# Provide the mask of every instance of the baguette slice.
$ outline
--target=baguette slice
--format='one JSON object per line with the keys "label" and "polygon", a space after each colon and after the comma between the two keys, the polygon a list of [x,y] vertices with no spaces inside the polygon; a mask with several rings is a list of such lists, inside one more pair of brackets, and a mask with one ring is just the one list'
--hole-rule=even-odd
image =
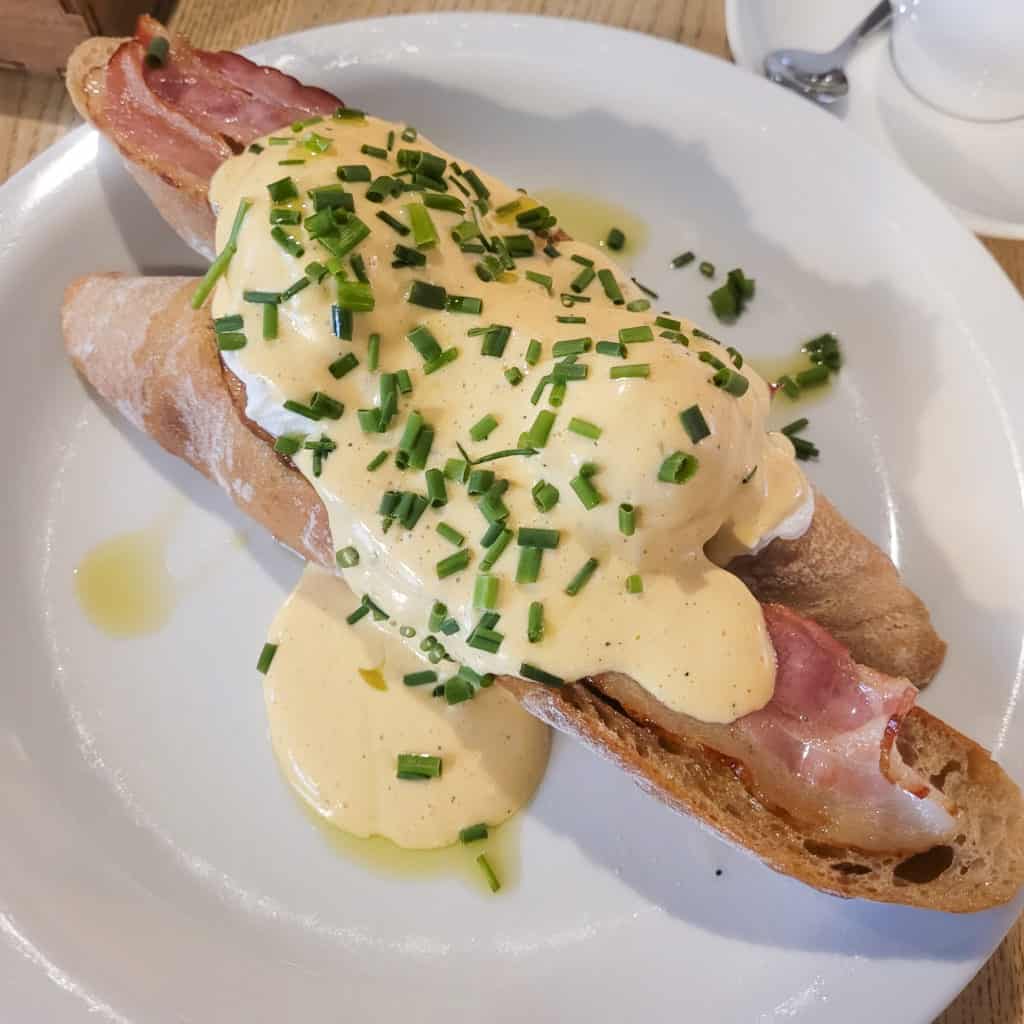
{"label": "baguette slice", "polygon": [[[272,439],[245,417],[245,387],[222,365],[208,312],[192,310],[188,301],[196,282],[189,278],[136,278],[107,274],[82,277],[68,286],[63,311],[64,335],[71,360],[96,391],[167,450],[180,456],[231,493],[239,507],[303,557],[331,568],[334,558],[326,512],[313,488],[288,460],[272,452]],[[924,604],[901,582],[891,562],[819,495],[811,530],[797,542],[776,541],[760,556],[743,560],[743,578],[754,580],[753,592],[763,601],[778,601],[814,619],[819,608],[827,611],[826,627],[849,648],[857,661],[922,686],[932,677],[946,647],[932,629]],[[885,625],[898,621],[900,625],[887,646]]]}
{"label": "baguette slice", "polygon": [[[731,763],[696,744],[664,735],[636,722],[600,694],[601,676],[554,690],[511,677],[500,680],[532,713],[590,744],[631,772],[644,788],[767,861],[774,868],[828,892],[955,911],[976,910],[1011,899],[1024,875],[1024,817],[1019,790],[982,748],[921,710],[913,710],[899,739],[906,760],[923,768],[960,807],[966,824],[954,844],[908,860],[824,847],[778,814],[761,805],[746,789]],[[196,282],[189,278],[134,278],[112,274],[83,277],[68,286],[63,311],[63,326],[68,353],[77,368],[102,397],[167,450],[183,458],[230,493],[237,505],[300,555],[330,568],[335,562],[326,511],[310,484],[287,460],[274,453],[270,438],[244,415],[245,397],[243,385],[222,366],[209,313],[192,311],[189,300]],[[832,512],[831,529],[849,532],[853,549],[869,543]],[[856,571],[873,562],[862,558]]]}
{"label": "baguette slice", "polygon": [[696,742],[656,731],[631,719],[601,689],[615,680],[600,676],[555,688],[513,677],[499,677],[497,682],[515,695],[527,710],[560,731],[578,739],[629,773],[640,788],[678,811],[692,817],[734,845],[751,852],[775,870],[830,894],[960,913],[983,910],[1010,901],[1024,880],[1024,802],[1018,787],[982,747],[921,708],[914,707],[902,722],[898,742],[905,761],[930,777],[932,783],[957,805],[961,830],[950,844],[908,857],[835,847],[814,840],[796,823],[763,805],[745,786],[737,766]]}

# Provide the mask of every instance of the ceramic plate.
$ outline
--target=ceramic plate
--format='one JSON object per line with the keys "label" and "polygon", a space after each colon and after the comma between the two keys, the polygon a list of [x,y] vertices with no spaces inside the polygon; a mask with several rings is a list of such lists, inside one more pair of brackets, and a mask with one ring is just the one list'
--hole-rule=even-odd
{"label": "ceramic plate", "polygon": [[[4,584],[0,705],[0,1001],[5,1020],[134,1022],[332,1020],[538,1020],[929,1021],[973,974],[1006,931],[1018,907],[962,918],[830,899],[777,875],[645,797],[618,773],[572,743],[557,741],[547,779],[521,824],[521,882],[493,899],[455,879],[393,881],[338,854],[297,808],[273,762],[254,662],[270,618],[300,573],[299,564],[238,515],[220,492],[102,409],[64,361],[57,316],[63,286],[78,273],[115,269],[156,273],[200,266],[164,225],[93,130],[78,129],[4,186],[0,200],[0,302],[6,325],[0,408],[6,493],[0,563]],[[849,517],[888,550],[929,604],[951,654],[922,703],[990,746],[1019,778],[1024,776],[1023,726],[1014,713],[1020,679],[1024,566],[1021,459],[1024,304],[994,263],[944,206],[901,167],[807,104],[725,63],[649,37],[589,25],[531,18],[450,15],[370,21],[323,28],[256,46],[251,54],[381,115],[409,121],[446,147],[531,189],[554,186],[621,203],[650,227],[632,270],[673,308],[707,320],[709,283],[692,269],[671,271],[668,257],[690,247],[723,269],[740,263],[757,281],[757,299],[727,339],[758,358],[783,357],[824,329],[841,337],[849,361],[833,394],[808,411],[823,458],[810,472]],[[155,634],[117,639],[93,627],[76,601],[73,570],[96,545],[125,531],[140,531],[168,574],[174,603],[169,622]]]}
{"label": "ceramic plate", "polygon": [[[848,98],[827,111],[884,151],[898,158],[916,175],[938,193],[973,231],[989,236],[1024,239],[1024,191],[1021,187],[1019,169],[1024,158],[1024,120],[998,123],[973,122],[952,117],[928,105],[913,94],[900,77],[891,58],[888,31],[873,34],[857,50],[847,66],[852,88]],[[737,64],[762,77],[764,55],[780,47],[830,51],[871,8],[864,0],[832,0],[827,5],[813,0],[726,0],[726,20],[729,43]]]}

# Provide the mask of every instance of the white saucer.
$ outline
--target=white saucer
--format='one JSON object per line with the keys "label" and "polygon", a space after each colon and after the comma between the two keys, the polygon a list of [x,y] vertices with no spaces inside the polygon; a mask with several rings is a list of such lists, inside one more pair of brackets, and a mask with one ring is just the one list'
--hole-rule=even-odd
{"label": "white saucer", "polygon": [[[851,94],[834,113],[860,134],[894,155],[950,205],[954,211],[973,231],[990,236],[1024,239],[1024,184],[1019,174],[1024,158],[1024,120],[989,125],[952,118],[927,105],[912,94],[897,74],[889,50],[889,35],[882,31],[858,48],[847,68],[851,83]],[[737,64],[761,75],[764,54],[781,47],[827,50],[833,47],[870,9],[869,0],[832,0],[826,5],[817,0],[726,0],[727,37]]]}

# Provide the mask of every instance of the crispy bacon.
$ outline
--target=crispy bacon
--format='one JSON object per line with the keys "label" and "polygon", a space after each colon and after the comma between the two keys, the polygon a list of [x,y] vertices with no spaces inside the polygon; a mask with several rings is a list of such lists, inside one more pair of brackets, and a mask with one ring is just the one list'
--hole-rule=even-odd
{"label": "crispy bacon", "polygon": [[[128,156],[151,168],[159,168],[162,176],[175,184],[204,193],[210,177],[223,160],[259,136],[309,116],[329,114],[343,104],[327,91],[304,85],[276,69],[260,66],[235,53],[195,50],[184,38],[166,32],[152,17],[141,16],[135,37],[119,46],[106,68],[101,126]],[[154,35],[167,35],[171,44],[167,61],[159,68],[148,68],[143,61],[147,46]]]}
{"label": "crispy bacon", "polygon": [[650,722],[661,731],[697,742],[742,765],[741,778],[762,801],[795,817],[825,842],[871,850],[912,852],[927,849],[947,839],[955,831],[954,807],[922,776],[904,762],[895,743],[900,723],[913,706],[917,691],[909,682],[892,678],[856,664],[848,652],[816,624],[779,605],[763,605],[765,619],[778,661],[774,696],[766,706],[727,725],[708,724],[670,711],[626,677],[612,674],[596,678],[595,683],[637,720]]}

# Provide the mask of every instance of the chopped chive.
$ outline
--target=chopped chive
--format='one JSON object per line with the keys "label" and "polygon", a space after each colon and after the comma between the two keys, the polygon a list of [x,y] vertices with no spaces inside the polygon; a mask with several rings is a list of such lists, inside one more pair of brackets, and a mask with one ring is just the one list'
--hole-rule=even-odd
{"label": "chopped chive", "polygon": [[643,592],[643,584],[642,577],[637,574],[632,574],[626,578],[626,589],[629,594],[638,594]]}
{"label": "chopped chive", "polygon": [[603,269],[598,272],[598,277],[606,295],[615,305],[623,305],[625,301],[620,288],[616,280],[612,271],[608,269]]}
{"label": "chopped chive", "polygon": [[434,429],[429,425],[423,427],[418,436],[409,458],[409,467],[415,469],[424,469],[431,449],[434,437]]}
{"label": "chopped chive", "polygon": [[487,825],[483,823],[479,823],[467,827],[460,830],[459,835],[460,842],[467,844],[488,838],[489,833]]}
{"label": "chopped chive", "polygon": [[782,390],[785,395],[792,400],[798,398],[800,393],[800,387],[789,375],[782,375],[776,382],[776,387]]}
{"label": "chopped chive", "polygon": [[481,568],[485,571],[490,571],[494,565],[511,542],[514,535],[512,530],[504,528],[486,549],[484,556],[481,562]]}
{"label": "chopped chive", "polygon": [[283,455],[292,456],[302,449],[304,437],[304,435],[293,436],[291,435],[280,435],[275,441],[274,448],[275,452]]}
{"label": "chopped chive", "polygon": [[372,372],[376,372],[379,366],[380,338],[380,334],[375,332],[370,334],[368,341],[368,369]]}
{"label": "chopped chive", "polygon": [[345,405],[326,394],[318,391],[313,394],[309,404],[311,409],[323,417],[331,419],[339,419],[343,413]]}
{"label": "chopped chive", "polygon": [[475,579],[472,602],[474,608],[492,610],[496,607],[499,585],[498,578],[486,572],[480,572]]}
{"label": "chopped chive", "polygon": [[699,464],[696,457],[680,451],[676,451],[664,459],[659,469],[657,477],[659,481],[675,484],[683,484],[692,478],[698,470]]}
{"label": "chopped chive", "polygon": [[488,413],[468,429],[471,439],[478,442],[486,440],[493,431],[498,425],[498,421],[493,415]]}
{"label": "chopped chive", "polygon": [[816,445],[806,439],[794,436],[790,436],[790,440],[793,444],[796,457],[803,461],[817,457],[820,453]]}
{"label": "chopped chive", "polygon": [[427,491],[427,497],[431,507],[440,508],[447,504],[448,499],[444,476],[441,470],[437,468],[431,468],[425,472]]}
{"label": "chopped chive", "polygon": [[549,295],[551,294],[553,281],[551,276],[530,270],[526,270],[525,275],[526,279],[539,284],[547,290]]}
{"label": "chopped chive", "polygon": [[425,207],[461,214],[465,214],[465,208],[461,200],[456,196],[448,195],[436,191],[426,192],[423,196],[423,203]]}
{"label": "chopped chive", "polygon": [[560,323],[587,323],[586,318],[582,316],[572,315],[556,315],[556,321]]}
{"label": "chopped chive", "polygon": [[447,295],[446,310],[452,313],[462,313],[466,314],[477,315],[481,313],[483,308],[483,304],[481,299],[476,297],[456,295]]}
{"label": "chopped chive", "polygon": [[502,236],[504,244],[510,257],[516,258],[520,258],[533,256],[535,251],[533,242],[529,235],[521,234],[519,235],[510,235]]}
{"label": "chopped chive", "polygon": [[570,596],[576,596],[583,588],[592,576],[598,567],[598,560],[594,558],[589,558],[569,582],[565,589],[565,593]]}
{"label": "chopped chive", "polygon": [[[746,377],[739,373],[726,367],[722,367],[716,371],[712,378],[712,383],[717,387],[736,397],[740,397],[748,390],[749,382]],[[800,385],[805,386],[800,379],[803,374],[812,371],[805,371],[797,376],[797,380]],[[829,376],[827,368],[815,367],[814,369],[825,369],[825,377]]]}
{"label": "chopped chive", "polygon": [[538,578],[544,549],[540,547],[521,547],[515,577],[516,584],[528,584],[536,582]]}
{"label": "chopped chive", "polygon": [[781,433],[787,436],[791,436],[800,433],[809,425],[809,421],[806,417],[802,417],[789,423],[781,428]]}
{"label": "chopped chive", "polygon": [[400,137],[401,137],[402,141],[411,142],[416,141],[418,134],[417,130],[411,126],[406,126],[403,130]]}
{"label": "chopped chive", "polygon": [[474,469],[469,473],[467,485],[467,493],[471,496],[473,496],[485,493],[492,485],[494,481],[495,475],[492,470],[484,470]]}
{"label": "chopped chive", "polygon": [[490,195],[490,191],[484,184],[475,171],[471,169],[466,169],[462,175],[469,183],[479,199],[487,199]]}
{"label": "chopped chive", "polygon": [[650,364],[629,364],[625,365],[611,367],[609,375],[611,379],[630,378],[646,378],[650,376]]}
{"label": "chopped chive", "polygon": [[383,450],[373,457],[367,465],[366,469],[371,472],[380,467],[387,458],[389,454],[387,450]]}
{"label": "chopped chive", "polygon": [[288,400],[283,403],[283,407],[287,410],[312,420],[317,421],[321,419],[322,415],[310,406],[293,400]]}
{"label": "chopped chive", "polygon": [[281,294],[281,298],[282,302],[286,301],[303,290],[305,288],[309,286],[310,282],[309,278],[303,275],[284,290]]}
{"label": "chopped chive", "polygon": [[360,153],[380,159],[387,159],[389,154],[386,149],[368,144],[363,144],[360,148]]}
{"label": "chopped chive", "polygon": [[449,458],[446,462],[443,471],[446,478],[454,482],[465,483],[468,477],[469,471],[469,465],[466,460],[454,458]]}
{"label": "chopped chive", "polygon": [[687,251],[678,255],[671,260],[671,266],[676,269],[678,269],[686,266],[695,259],[695,254],[691,251]]}
{"label": "chopped chive", "polygon": [[366,271],[364,257],[359,253],[353,253],[350,259],[350,264],[357,279],[360,283],[368,285],[369,279]]}
{"label": "chopped chive", "polygon": [[370,285],[359,282],[339,281],[337,285],[337,304],[341,309],[353,312],[369,312],[375,308],[375,299]]}
{"label": "chopped chive", "polygon": [[407,334],[407,340],[414,346],[426,363],[437,358],[442,354],[440,346],[433,334],[424,325],[419,325]]}
{"label": "chopped chive", "polygon": [[267,642],[263,646],[257,662],[256,670],[262,674],[267,673],[276,654],[279,645]]}
{"label": "chopped chive", "polygon": [[618,523],[620,532],[625,536],[631,536],[635,533],[636,519],[636,509],[632,504],[626,503],[621,503],[618,508]]}
{"label": "chopped chive", "polygon": [[[486,882],[491,892],[495,893],[500,890],[501,884],[490,863],[485,854],[481,853],[476,859],[476,862],[480,868],[484,876]],[[467,172],[467,176],[471,172]]]}
{"label": "chopped chive", "polygon": [[422,670],[410,673],[403,676],[403,684],[412,687],[430,684],[436,682],[438,678],[437,672],[433,670]]}
{"label": "chopped chive", "polygon": [[349,546],[339,550],[336,554],[336,560],[338,565],[343,568],[350,568],[359,564],[360,558],[358,550],[355,547]]}
{"label": "chopped chive", "polygon": [[417,248],[426,248],[435,246],[438,242],[438,235],[427,208],[420,203],[415,204],[408,204],[403,208],[406,212]]}
{"label": "chopped chive", "polygon": [[397,767],[396,774],[399,779],[416,780],[441,777],[442,771],[442,759],[436,756],[417,754],[398,754],[397,759]]}
{"label": "chopped chive", "polygon": [[599,354],[613,356],[621,358],[625,358],[628,353],[625,345],[620,342],[605,341],[598,341],[594,350]]}
{"label": "chopped chive", "polygon": [[692,443],[696,444],[710,435],[711,431],[703,415],[699,406],[695,404],[682,411],[679,416],[682,425]]}
{"label": "chopped chive", "polygon": [[564,680],[561,678],[529,663],[523,662],[520,667],[519,674],[523,678],[546,685],[556,687],[564,685]]}
{"label": "chopped chive", "polygon": [[191,308],[197,309],[201,307],[221,276],[225,273],[230,262],[237,249],[237,239],[244,219],[252,204],[248,199],[242,199],[239,203],[227,243],[211,264],[190,299]]}
{"label": "chopped chive", "polygon": [[438,310],[446,309],[447,293],[444,287],[438,286],[419,280],[414,280],[411,285],[406,297],[406,301],[411,304]]}
{"label": "chopped chive", "polygon": [[551,484],[542,480],[535,484],[531,491],[531,495],[538,510],[544,513],[549,512],[557,503],[559,499],[559,493],[558,488]]}
{"label": "chopped chive", "polygon": [[395,259],[392,265],[394,267],[406,266],[410,267],[419,266],[424,266],[426,263],[426,255],[414,249],[400,243],[395,245],[393,252]]}
{"label": "chopped chive", "polygon": [[631,300],[626,306],[626,309],[631,312],[642,312],[648,310],[650,307],[650,302],[646,299]]}
{"label": "chopped chive", "polygon": [[536,339],[531,339],[527,347],[525,355],[525,361],[531,366],[536,365],[540,359],[542,352],[542,347],[540,342]]}
{"label": "chopped chive", "polygon": [[528,615],[527,634],[528,642],[533,643],[537,643],[542,640],[544,632],[543,609],[543,604],[539,601],[533,601],[529,606]]}
{"label": "chopped chive", "polygon": [[426,362],[423,367],[423,371],[425,375],[429,375],[444,367],[455,360],[459,356],[459,351],[457,347],[452,347],[443,351],[440,355],[433,359]]}
{"label": "chopped chive", "polygon": [[530,446],[536,448],[542,448],[546,446],[552,428],[557,415],[549,410],[540,410],[537,415],[528,433],[530,440]]}
{"label": "chopped chive", "polygon": [[233,314],[213,319],[214,329],[216,334],[232,333],[242,331],[244,327],[244,318],[239,314]]}
{"label": "chopped chive", "polygon": [[353,182],[370,181],[372,177],[370,169],[366,164],[359,165],[342,165],[337,167],[336,172],[337,177],[342,181]]}
{"label": "chopped chive", "polygon": [[511,328],[504,325],[492,325],[485,332],[481,346],[481,354],[487,356],[498,358],[502,357],[511,334]]}
{"label": "chopped chive", "polygon": [[331,184],[310,189],[308,193],[313,200],[314,210],[318,212],[325,209],[343,209],[349,212],[354,212],[354,200],[352,194],[346,191],[341,184]]}
{"label": "chopped chive", "polygon": [[630,277],[635,286],[652,299],[657,300],[659,297],[658,293],[646,286],[635,277]]}
{"label": "chopped chive", "polygon": [[380,203],[390,196],[394,197],[402,193],[401,182],[389,175],[381,175],[374,179],[367,188],[365,196],[368,201],[374,203]]}
{"label": "chopped chive", "polygon": [[[448,613],[447,607],[441,602],[435,601],[431,607],[428,620],[428,629],[433,632],[439,629],[446,618]],[[431,640],[434,638],[426,638]]]}
{"label": "chopped chive", "polygon": [[583,354],[589,351],[592,345],[592,339],[588,337],[570,339],[557,342],[553,345],[552,352],[553,357],[560,358],[567,356]]}
{"label": "chopped chive", "polygon": [[829,377],[829,369],[826,365],[820,364],[798,373],[795,379],[797,385],[801,388],[806,388],[818,386],[825,383]]}
{"label": "chopped chive", "polygon": [[299,194],[293,179],[287,176],[267,185],[267,187],[270,198],[273,202],[282,202],[294,198],[298,198]]}
{"label": "chopped chive", "polygon": [[482,536],[480,542],[481,546],[485,549],[489,547],[501,534],[506,529],[504,525],[500,520],[489,524],[487,529]]}
{"label": "chopped chive", "polygon": [[410,228],[386,211],[382,210],[376,212],[376,216],[385,223],[396,231],[400,235],[405,236],[410,233]]}
{"label": "chopped chive", "polygon": [[294,210],[283,208],[270,208],[269,221],[272,225],[286,225],[295,226],[301,223],[301,214],[298,210]]}
{"label": "chopped chive", "polygon": [[576,262],[588,268],[592,268],[595,265],[593,260],[580,254],[575,254],[570,257],[572,261]]}
{"label": "chopped chive", "polygon": [[147,67],[154,68],[160,67],[164,65],[168,56],[170,45],[168,38],[164,36],[154,36],[149,43],[144,58],[144,62]]}
{"label": "chopped chive", "polygon": [[578,417],[571,417],[569,424],[569,430],[579,435],[595,441],[599,439],[602,433],[602,428],[591,422]]}
{"label": "chopped chive", "polygon": [[572,291],[576,293],[582,293],[590,284],[596,275],[591,266],[585,266],[573,280],[570,284]]}
{"label": "chopped chive", "polygon": [[224,332],[216,335],[219,350],[224,351],[236,351],[245,347],[247,343],[247,339],[244,333],[236,332]]}
{"label": "chopped chive", "polygon": [[715,275],[715,267],[713,263],[706,261],[702,261],[699,265],[699,270],[702,275],[709,278]]}
{"label": "chopped chive", "polygon": [[626,238],[624,234],[620,229],[614,227],[609,230],[605,243],[608,248],[617,251],[622,249],[626,242]]}
{"label": "chopped chive", "polygon": [[517,545],[523,547],[533,547],[547,549],[554,549],[558,547],[560,536],[560,531],[556,529],[520,527],[517,533]]}
{"label": "chopped chive", "polygon": [[332,305],[331,309],[332,321],[332,330],[335,336],[343,340],[352,340],[353,319],[351,311],[343,309],[338,305]]}
{"label": "chopped chive", "polygon": [[461,547],[465,541],[465,536],[460,532],[443,521],[436,525],[436,531],[445,539],[457,547]]}
{"label": "chopped chive", "polygon": [[513,366],[505,369],[504,371],[504,375],[510,385],[514,387],[519,385],[523,379],[523,372],[517,367]]}
{"label": "chopped chive", "polygon": [[625,344],[648,342],[654,341],[653,331],[649,325],[641,325],[633,327],[619,329],[618,335],[619,341]]}
{"label": "chopped chive", "polygon": [[330,364],[328,368],[332,376],[336,379],[340,379],[359,365],[359,360],[352,352],[348,352],[335,361]]}
{"label": "chopped chive", "polygon": [[437,575],[439,579],[443,579],[451,575],[458,573],[468,567],[471,557],[471,551],[467,548],[463,548],[458,551],[442,559],[437,563],[436,568]]}
{"label": "chopped chive", "polygon": [[593,509],[603,501],[600,494],[588,478],[580,474],[570,480],[570,486],[581,502],[588,511]]}

